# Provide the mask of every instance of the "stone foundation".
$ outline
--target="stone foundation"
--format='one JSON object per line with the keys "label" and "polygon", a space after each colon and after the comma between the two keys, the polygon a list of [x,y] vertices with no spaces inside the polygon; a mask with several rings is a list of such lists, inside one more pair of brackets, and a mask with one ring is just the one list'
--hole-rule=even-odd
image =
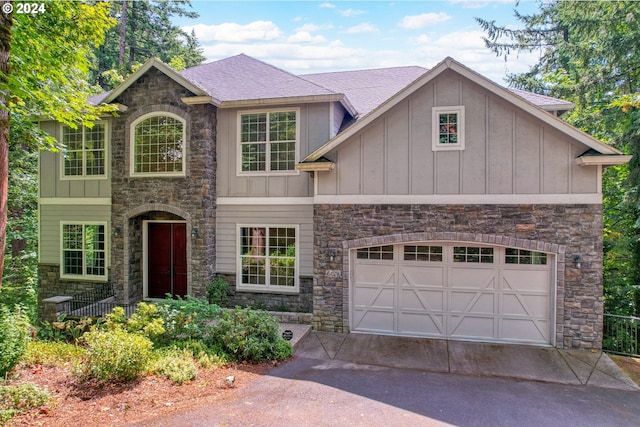
{"label": "stone foundation", "polygon": [[297,294],[264,293],[239,291],[236,288],[236,274],[218,274],[218,276],[229,283],[229,294],[225,300],[224,305],[228,307],[238,306],[255,308],[281,312],[290,312],[311,313],[313,301],[313,279],[308,277],[300,277],[300,292]]}
{"label": "stone foundation", "polygon": [[[556,255],[557,265],[556,328],[556,347],[564,348],[600,349],[602,344],[603,312],[602,289],[602,205],[315,205],[314,210],[314,239],[315,273],[313,293],[314,329],[324,331],[349,332],[349,249],[357,247],[416,241],[460,241],[500,245],[548,252]],[[576,254],[582,257],[581,269],[577,269],[572,259]]]}

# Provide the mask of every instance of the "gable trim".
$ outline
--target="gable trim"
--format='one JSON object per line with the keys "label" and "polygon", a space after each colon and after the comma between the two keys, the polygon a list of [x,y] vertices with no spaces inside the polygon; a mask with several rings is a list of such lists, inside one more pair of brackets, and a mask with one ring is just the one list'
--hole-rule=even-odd
{"label": "gable trim", "polygon": [[167,76],[177,83],[193,93],[197,96],[204,96],[208,95],[207,93],[167,65],[156,58],[150,58],[137,70],[128,77],[107,96],[101,103],[109,103],[114,100],[134,83],[142,76],[153,67]]}
{"label": "gable trim", "polygon": [[302,162],[312,162],[327,154],[381,116],[422,87],[433,80],[447,70],[451,70],[468,79],[513,105],[524,110],[548,125],[602,154],[618,155],[623,153],[618,150],[601,142],[588,134],[570,125],[539,107],[512,93],[507,89],[502,87],[451,58],[448,57],[428,71],[424,75],[384,102],[380,106],[363,117],[344,131],[307,156]]}

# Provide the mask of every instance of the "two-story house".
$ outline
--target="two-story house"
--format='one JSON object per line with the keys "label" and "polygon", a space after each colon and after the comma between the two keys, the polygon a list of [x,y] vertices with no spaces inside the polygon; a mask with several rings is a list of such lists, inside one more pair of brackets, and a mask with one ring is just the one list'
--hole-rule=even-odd
{"label": "two-story house", "polygon": [[89,127],[75,129],[47,120],[40,125],[68,148],[64,153],[42,152],[40,164],[40,298],[73,294],[111,281],[122,304],[172,295],[204,295],[206,285],[218,275],[229,281],[232,292],[231,302],[313,313],[313,327],[318,330],[522,343],[570,348],[600,348],[602,337],[602,168],[628,161],[629,157],[556,118],[572,106],[564,101],[503,88],[449,58],[429,70],[417,66],[315,74],[297,76],[247,56],[239,55],[178,72],[152,59],[111,92],[92,98],[92,102],[117,104],[120,112]]}

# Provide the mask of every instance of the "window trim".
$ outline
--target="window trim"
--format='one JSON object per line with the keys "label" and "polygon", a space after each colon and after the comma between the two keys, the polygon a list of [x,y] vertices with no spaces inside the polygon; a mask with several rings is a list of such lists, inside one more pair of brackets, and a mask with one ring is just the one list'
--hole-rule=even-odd
{"label": "window trim", "polygon": [[[300,266],[300,228],[298,224],[285,224],[243,223],[241,224],[236,224],[236,248],[235,252],[236,262],[236,291],[241,292],[273,293],[284,294],[298,294],[300,290],[300,280],[299,276]],[[294,286],[272,285],[268,283],[264,285],[258,285],[242,284],[242,258],[241,254],[242,246],[242,228],[293,228],[295,231],[295,246],[294,279]],[[270,281],[269,275],[265,273],[265,282]],[[268,255],[265,259],[269,259]]]}
{"label": "window trim", "polygon": [[[432,151],[461,151],[465,149],[465,106],[445,106],[443,107],[432,107]],[[458,114],[458,127],[457,131],[458,137],[458,143],[452,144],[441,144],[439,141],[440,132],[439,131],[439,120],[440,114]]]}
{"label": "window trim", "polygon": [[[237,110],[236,121],[236,176],[292,176],[299,175],[300,171],[295,168],[295,164],[298,164],[300,160],[300,107],[292,107],[290,108],[278,108],[268,109],[246,110]],[[244,115],[265,113],[263,114],[278,113],[281,112],[295,112],[296,116],[296,135],[295,146],[294,169],[282,171],[273,171],[269,170],[261,171],[242,171],[242,156],[241,127],[242,123],[241,118]],[[266,158],[269,159],[270,149],[270,141],[265,141],[267,149],[265,153]],[[267,166],[270,162],[267,160]]]}
{"label": "window trim", "polygon": [[[131,123],[129,129],[129,164],[129,173],[130,177],[186,177],[187,160],[187,147],[188,143],[186,135],[187,135],[187,120],[179,115],[163,110],[143,114]],[[156,116],[165,116],[173,118],[179,121],[182,125],[182,137],[183,141],[182,154],[182,171],[176,172],[135,172],[135,127],[141,122],[151,117],[155,117]]]}
{"label": "window trim", "polygon": [[[84,129],[88,127],[80,125],[79,127],[83,129],[83,175],[66,175],[65,170],[66,150],[62,150],[60,153],[60,180],[67,180],[71,181],[84,180],[103,180],[108,179],[110,164],[110,146],[109,142],[111,137],[110,132],[110,122],[107,120],[97,120],[93,123],[99,125],[104,125],[105,129],[104,134],[104,173],[99,175],[86,175],[86,160],[84,144]],[[69,125],[61,124],[60,122],[58,132],[59,137],[58,140],[64,145],[63,137],[64,127]]]}
{"label": "window trim", "polygon": [[[96,282],[107,282],[108,280],[110,264],[110,238],[109,240],[110,232],[108,222],[104,221],[60,221],[60,240],[59,244],[60,250],[60,279],[85,280],[90,280]],[[104,250],[105,256],[105,275],[89,275],[85,273],[85,269],[84,246],[83,249],[83,275],[69,274],[65,274],[64,271],[64,225],[83,225],[83,240],[85,231],[84,226],[89,225],[104,226],[105,246]]]}

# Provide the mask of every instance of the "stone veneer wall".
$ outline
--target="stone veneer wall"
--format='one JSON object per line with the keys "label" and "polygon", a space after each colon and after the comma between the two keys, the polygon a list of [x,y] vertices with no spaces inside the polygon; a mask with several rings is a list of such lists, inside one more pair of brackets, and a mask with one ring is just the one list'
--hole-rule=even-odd
{"label": "stone veneer wall", "polygon": [[62,279],[60,277],[60,266],[49,264],[38,264],[38,316],[42,319],[44,305],[42,304],[42,300],[48,298],[56,296],[72,296],[80,294],[86,291],[95,289],[97,282]]}
{"label": "stone veneer wall", "polygon": [[311,313],[313,304],[313,279],[309,277],[300,277],[299,294],[293,294],[266,293],[237,291],[236,286],[236,274],[218,274],[217,276],[223,279],[229,283],[229,294],[224,301],[224,305],[228,307],[240,306],[245,307],[251,307],[283,312],[290,312]]}
{"label": "stone veneer wall", "polygon": [[[556,346],[560,348],[600,349],[602,345],[603,311],[602,290],[602,205],[314,205],[314,282],[313,299],[314,329],[324,331],[349,332],[349,250],[354,247],[371,246],[409,241],[466,241],[507,246],[556,253],[557,262],[556,329]],[[576,268],[572,257],[579,253],[582,258],[581,269]]]}
{"label": "stone veneer wall", "polygon": [[[188,293],[194,295],[205,295],[205,286],[213,278],[215,271],[215,228],[216,118],[216,108],[211,105],[188,105],[181,102],[182,97],[194,96],[190,92],[156,69],[152,68],[113,101],[129,107],[112,121],[111,143],[112,163],[112,230],[121,229],[119,237],[112,234],[111,247],[111,280],[117,292],[118,300],[125,303],[138,302],[142,296],[142,220],[176,218],[185,220],[187,225],[187,256],[189,260],[188,281]],[[186,120],[186,177],[130,177],[130,155],[131,123],[143,115],[152,112],[171,112]],[[198,227],[198,236],[191,237],[192,227]]]}

